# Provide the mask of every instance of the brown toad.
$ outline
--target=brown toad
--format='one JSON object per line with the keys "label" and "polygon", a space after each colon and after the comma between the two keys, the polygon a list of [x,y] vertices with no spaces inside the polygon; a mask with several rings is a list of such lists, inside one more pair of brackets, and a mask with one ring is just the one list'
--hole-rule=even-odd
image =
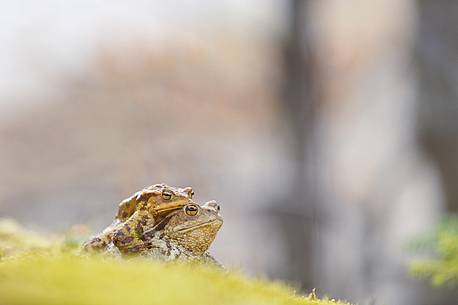
{"label": "brown toad", "polygon": [[223,219],[219,213],[220,207],[215,201],[210,201],[201,206],[191,203],[176,211],[169,214],[152,228],[143,233],[142,238],[145,247],[131,248],[130,253],[139,253],[146,256],[168,261],[180,259],[212,263],[221,266],[207,251],[217,234],[223,223]]}
{"label": "brown toad", "polygon": [[192,203],[192,199],[194,192],[191,187],[179,188],[169,186],[165,184],[155,184],[144,189],[136,193],[132,196],[122,201],[119,205],[117,215],[113,223],[98,235],[85,242],[82,247],[83,251],[105,250],[110,243],[114,243],[121,252],[125,252],[130,247],[134,247],[142,244],[143,242],[140,238],[143,232],[143,227],[153,227],[157,220],[171,211],[179,209],[189,203]]}

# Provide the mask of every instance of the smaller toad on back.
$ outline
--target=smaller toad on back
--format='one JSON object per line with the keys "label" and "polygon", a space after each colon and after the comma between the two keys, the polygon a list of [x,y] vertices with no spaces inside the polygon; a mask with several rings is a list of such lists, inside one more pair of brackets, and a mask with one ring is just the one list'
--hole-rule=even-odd
{"label": "smaller toad on back", "polygon": [[109,244],[114,243],[122,253],[129,252],[129,248],[135,248],[143,243],[140,237],[145,227],[151,227],[156,223],[157,219],[162,217],[171,211],[179,209],[192,201],[194,193],[191,187],[179,188],[169,186],[165,184],[155,184],[144,189],[136,193],[132,196],[124,200],[119,204],[118,211],[115,221],[100,234],[85,242],[82,247],[84,251],[101,250],[105,250]]}
{"label": "smaller toad on back", "polygon": [[154,226],[152,229],[145,231],[141,238],[145,241],[146,248],[138,249],[143,255],[152,256],[166,261],[178,259],[184,259],[210,262],[219,265],[214,258],[209,255],[207,251],[217,234],[223,223],[223,219],[219,213],[220,209],[219,205],[214,201],[210,201],[201,206],[191,203],[178,210],[171,213]]}

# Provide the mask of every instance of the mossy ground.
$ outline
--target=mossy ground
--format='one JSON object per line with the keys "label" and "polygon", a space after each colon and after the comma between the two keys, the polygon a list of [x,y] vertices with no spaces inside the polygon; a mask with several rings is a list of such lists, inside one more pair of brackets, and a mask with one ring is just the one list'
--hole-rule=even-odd
{"label": "mossy ground", "polygon": [[293,290],[283,285],[262,280],[250,279],[238,273],[225,271],[204,266],[184,264],[168,264],[137,259],[129,260],[118,260],[99,258],[85,258],[68,255],[47,256],[37,255],[29,255],[20,258],[8,259],[0,263],[0,303],[5,305],[22,304],[71,305],[100,304],[187,304],[191,305],[214,304],[285,304],[336,305],[341,303],[329,300],[317,300],[313,296],[302,297],[295,294]]}
{"label": "mossy ground", "polygon": [[238,272],[221,270],[210,266],[181,263],[163,263],[149,259],[113,259],[101,257],[81,257],[74,254],[77,243],[67,238],[55,239],[53,243],[46,242],[46,237],[38,242],[34,236],[32,244],[28,242],[30,234],[17,226],[11,231],[11,222],[9,229],[0,233],[0,239],[5,240],[0,245],[0,251],[3,244],[3,256],[0,254],[0,305],[21,305],[25,304],[42,305],[138,305],[142,304],[199,305],[233,304],[266,305],[272,304],[293,305],[343,305],[347,303],[326,299],[318,299],[313,293],[306,297],[296,294],[293,289],[283,284],[248,277]]}

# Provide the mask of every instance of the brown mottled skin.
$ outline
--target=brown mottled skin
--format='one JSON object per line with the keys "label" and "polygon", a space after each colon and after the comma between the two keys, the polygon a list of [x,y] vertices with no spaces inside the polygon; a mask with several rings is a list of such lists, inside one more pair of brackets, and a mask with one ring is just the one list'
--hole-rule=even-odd
{"label": "brown mottled skin", "polygon": [[165,216],[172,211],[179,209],[189,203],[192,203],[192,196],[195,194],[191,187],[181,188],[172,187],[165,184],[155,184],[144,189],[136,193],[132,196],[122,201],[119,205],[117,215],[113,223],[100,234],[85,242],[82,247],[82,251],[95,251],[106,250],[108,246],[112,243],[122,252],[129,252],[129,248],[140,246],[144,243],[140,238],[145,227],[152,227],[157,221]]}
{"label": "brown mottled skin", "polygon": [[219,213],[220,207],[215,201],[210,201],[201,206],[191,203],[178,210],[171,213],[159,222],[152,228],[143,233],[142,238],[145,242],[144,247],[138,248],[131,248],[131,253],[140,253],[144,255],[168,261],[178,259],[192,260],[212,263],[218,265],[219,264],[207,251],[217,234],[223,223],[223,219]]}

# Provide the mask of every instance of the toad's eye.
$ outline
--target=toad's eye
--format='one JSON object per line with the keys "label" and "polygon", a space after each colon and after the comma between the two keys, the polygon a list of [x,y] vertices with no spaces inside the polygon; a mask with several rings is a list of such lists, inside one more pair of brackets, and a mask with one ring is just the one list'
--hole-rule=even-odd
{"label": "toad's eye", "polygon": [[170,191],[164,190],[162,193],[162,198],[166,200],[171,200],[173,196],[173,193]]}
{"label": "toad's eye", "polygon": [[194,216],[198,214],[198,207],[195,205],[191,204],[186,206],[185,206],[184,210],[186,214],[190,216]]}

